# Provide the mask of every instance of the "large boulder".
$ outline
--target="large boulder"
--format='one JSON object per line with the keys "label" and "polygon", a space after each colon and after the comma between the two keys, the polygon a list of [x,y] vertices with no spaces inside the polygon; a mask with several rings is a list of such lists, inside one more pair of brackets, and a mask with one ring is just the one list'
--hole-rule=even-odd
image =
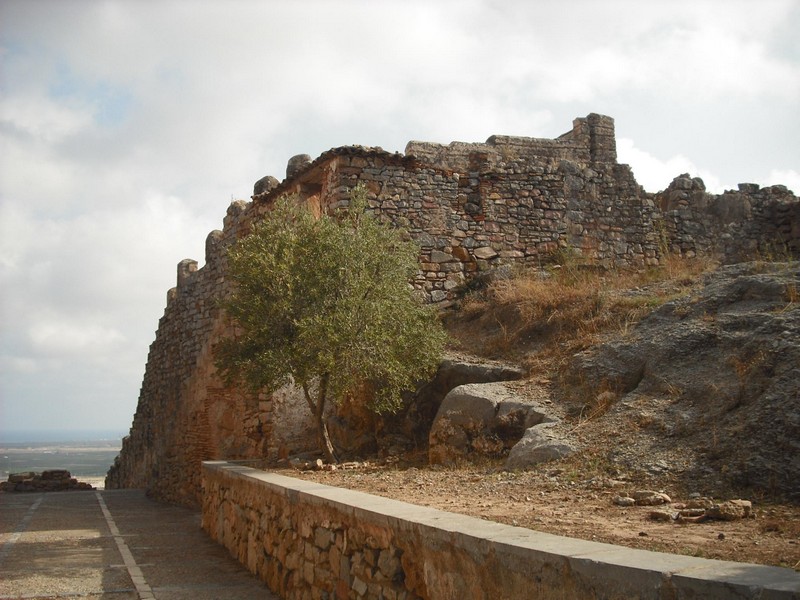
{"label": "large boulder", "polygon": [[527,429],[521,440],[511,448],[505,466],[509,470],[522,470],[530,468],[540,463],[560,459],[572,454],[576,449],[573,443],[557,430],[556,423],[542,423]]}
{"label": "large boulder", "polygon": [[434,377],[419,388],[415,394],[409,395],[400,410],[393,415],[385,416],[380,423],[381,437],[379,444],[387,437],[405,437],[411,447],[424,446],[428,441],[432,425],[445,397],[454,389],[464,384],[489,383],[522,379],[526,373],[516,365],[461,356],[450,356],[442,360]]}
{"label": "large boulder", "polygon": [[279,184],[278,180],[274,177],[268,175],[258,180],[254,185],[253,195],[256,196],[269,193],[271,191],[276,188]]}
{"label": "large boulder", "polygon": [[311,165],[312,161],[311,156],[307,154],[299,154],[290,158],[287,164],[286,175],[286,179],[292,179]]}
{"label": "large boulder", "polygon": [[495,457],[505,455],[520,439],[527,429],[548,419],[544,409],[537,403],[518,396],[501,383],[461,385],[449,392],[442,402],[432,425],[429,437],[429,463],[434,464],[450,464],[466,459],[482,456]]}
{"label": "large boulder", "polygon": [[[416,393],[406,395],[403,404],[397,412],[378,416],[368,409],[369,399],[362,398],[355,401],[342,401],[332,411],[327,422],[330,434],[340,459],[353,459],[376,452],[382,456],[397,456],[427,444],[431,426],[445,396],[453,389],[463,384],[518,380],[524,376],[523,370],[516,366],[494,361],[488,361],[460,356],[450,356],[442,360],[433,378],[420,386]],[[506,416],[505,422],[514,418]]]}

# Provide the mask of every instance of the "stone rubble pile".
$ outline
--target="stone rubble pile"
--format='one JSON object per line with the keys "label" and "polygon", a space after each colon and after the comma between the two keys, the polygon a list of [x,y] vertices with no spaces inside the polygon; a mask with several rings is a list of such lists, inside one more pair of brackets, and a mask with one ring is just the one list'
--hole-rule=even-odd
{"label": "stone rubble pile", "polygon": [[0,482],[0,491],[9,492],[40,492],[63,491],[82,491],[95,489],[91,484],[79,481],[71,475],[70,471],[58,469],[59,470],[46,470],[41,473],[29,472],[11,473],[6,482]]}
{"label": "stone rubble pile", "polygon": [[682,523],[697,523],[707,520],[731,521],[754,517],[751,501],[740,499],[717,502],[710,498],[693,494],[686,503],[677,502],[673,503],[670,497],[666,493],[647,490],[638,490],[629,495],[623,494],[614,497],[612,503],[621,507],[671,505],[667,507],[650,511],[648,517],[652,520]]}

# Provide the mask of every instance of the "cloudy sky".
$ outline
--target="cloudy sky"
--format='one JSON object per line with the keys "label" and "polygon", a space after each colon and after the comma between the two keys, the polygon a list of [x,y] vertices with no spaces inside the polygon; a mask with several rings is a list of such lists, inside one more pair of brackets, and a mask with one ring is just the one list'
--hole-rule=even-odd
{"label": "cloudy sky", "polygon": [[128,429],[135,409],[147,354],[181,258],[203,259],[206,233],[220,227],[230,200],[250,197],[254,181],[267,174],[283,179],[287,158],[302,152],[315,156],[332,147],[359,143],[402,152],[407,141],[483,141],[493,133],[552,138],[570,129],[572,119],[595,111],[615,117],[620,161],[630,163],[640,184],[656,192],[683,171],[702,178],[715,193],[741,182],[782,183],[800,193],[800,1],[515,1],[511,0],[145,1],[1,0],[0,17],[0,437],[13,431],[52,429]]}

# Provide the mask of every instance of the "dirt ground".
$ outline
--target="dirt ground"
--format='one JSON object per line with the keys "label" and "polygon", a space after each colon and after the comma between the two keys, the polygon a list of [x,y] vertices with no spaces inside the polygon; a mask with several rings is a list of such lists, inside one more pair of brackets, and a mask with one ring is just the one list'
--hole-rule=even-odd
{"label": "dirt ground", "polygon": [[[347,464],[332,471],[286,469],[282,474],[309,479],[333,486],[343,487],[543,532],[637,548],[716,559],[781,566],[800,570],[800,505],[761,503],[752,498],[754,518],[731,521],[710,521],[683,524],[653,520],[648,516],[654,509],[671,510],[687,498],[689,492],[673,488],[669,481],[638,481],[622,476],[618,478],[590,477],[591,465],[582,464],[580,457],[538,471],[518,472],[503,471],[501,462],[445,468],[425,466],[423,457],[400,462]],[[614,497],[642,489],[652,489],[667,493],[673,503],[664,507],[641,506],[621,507],[613,503]]]}

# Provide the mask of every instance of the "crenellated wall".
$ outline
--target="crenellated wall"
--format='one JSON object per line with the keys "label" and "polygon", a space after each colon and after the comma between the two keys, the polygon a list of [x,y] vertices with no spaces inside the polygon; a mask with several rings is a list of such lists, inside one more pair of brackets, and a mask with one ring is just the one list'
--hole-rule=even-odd
{"label": "crenellated wall", "polygon": [[800,202],[783,185],[762,189],[750,183],[720,195],[707,194],[701,181],[682,174],[661,194],[647,193],[638,185],[628,165],[617,164],[613,118],[592,114],[574,121],[572,130],[554,140],[494,135],[484,143],[442,145],[410,141],[404,154],[386,152],[378,148],[346,147],[329,150],[313,161],[306,154],[291,158],[284,181],[268,176],[256,182],[252,202],[236,201],[229,206],[222,230],[208,234],[204,267],[189,259],[178,264],[177,286],[168,293],[167,305],[150,351],[136,414],[120,455],[107,477],[106,487],[145,487],[162,499],[185,504],[200,503],[200,461],[215,459],[275,458],[314,448],[313,429],[300,396],[290,387],[270,397],[255,397],[224,385],[215,372],[213,354],[214,343],[230,333],[230,324],[217,307],[217,299],[227,294],[226,250],[258,221],[281,195],[294,194],[317,214],[347,203],[351,189],[360,182],[368,188],[370,209],[403,230],[420,245],[420,268],[412,284],[431,301],[445,308],[454,301],[462,285],[477,274],[505,264],[543,265],[553,260],[560,248],[580,252],[586,259],[604,267],[656,265],[665,250],[688,257],[712,251],[731,261],[759,252],[800,252]]}
{"label": "crenellated wall", "polygon": [[249,210],[246,202],[233,202],[228,209],[223,230],[211,232],[207,238],[205,265],[198,270],[196,261],[186,259],[178,264],[176,287],[168,291],[166,308],[150,348],[138,405],[129,435],[123,441],[122,449],[106,478],[106,488],[144,487],[158,498],[185,505],[197,505],[200,486],[200,463],[204,460],[222,458],[230,459],[284,455],[307,448],[308,431],[314,427],[306,413],[304,401],[292,387],[270,396],[254,396],[246,391],[226,386],[217,374],[214,362],[214,343],[231,332],[231,325],[218,306],[218,299],[226,295],[229,288],[225,275],[225,255],[231,244],[248,230],[258,211]]}
{"label": "crenellated wall", "polygon": [[721,256],[728,262],[734,262],[758,256],[800,254],[800,204],[797,197],[783,185],[760,188],[757,184],[741,183],[736,190],[729,190],[720,195],[708,194],[701,179],[684,174],[675,178],[667,189],[655,195],[659,218],[664,228],[663,233],[670,251],[691,257],[699,253],[712,253]]}

